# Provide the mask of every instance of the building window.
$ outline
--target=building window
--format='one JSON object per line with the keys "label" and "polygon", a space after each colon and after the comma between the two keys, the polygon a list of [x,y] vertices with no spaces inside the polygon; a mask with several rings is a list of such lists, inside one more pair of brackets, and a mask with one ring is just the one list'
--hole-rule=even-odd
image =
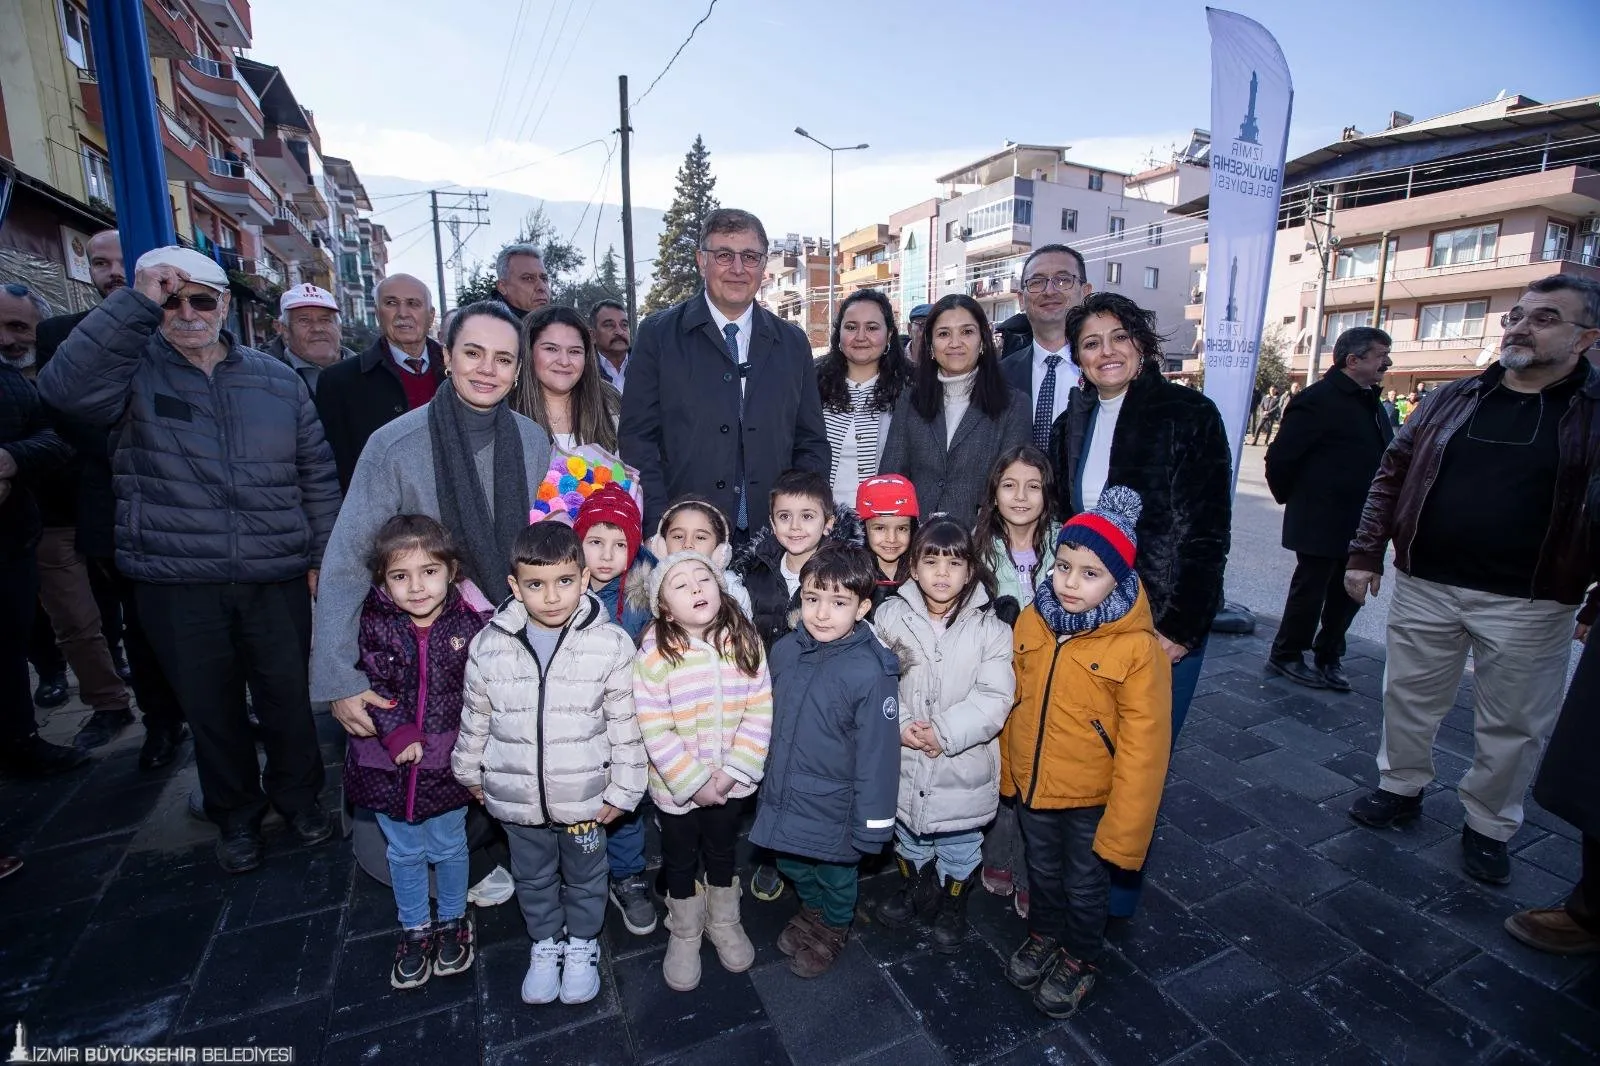
{"label": "building window", "polygon": [[1555,222],[1548,222],[1546,229],[1542,258],[1546,261],[1559,261],[1565,259],[1570,248],[1571,228],[1567,225]]}
{"label": "building window", "polygon": [[[1328,315],[1322,343],[1323,350],[1331,350],[1340,335],[1351,328],[1367,326],[1371,325],[1371,308],[1363,310],[1333,313]],[[1388,308],[1383,308],[1380,319],[1380,327],[1387,323]]]}
{"label": "building window", "polygon": [[108,158],[95,148],[85,144],[82,149],[82,154],[87,197],[92,201],[97,199],[114,208],[114,199],[111,180],[111,171]]}
{"label": "building window", "polygon": [[962,236],[962,220],[953,220],[946,223],[945,230],[945,241],[952,242],[960,240]]}
{"label": "building window", "polygon": [[1118,240],[1122,240],[1124,235],[1125,227],[1125,219],[1117,216],[1111,216],[1109,223],[1108,234]]}
{"label": "building window", "polygon": [[1109,260],[1106,265],[1106,280],[1108,284],[1116,285],[1121,283],[1122,275],[1122,263]]}
{"label": "building window", "polygon": [[[1373,278],[1377,277],[1380,244],[1376,242],[1339,249],[1335,258],[1334,275],[1335,279],[1358,278]],[[1392,277],[1398,240],[1392,237],[1389,242],[1389,262],[1385,272],[1387,277]]]}
{"label": "building window", "polygon": [[1159,269],[1154,267],[1146,267],[1144,270],[1144,288],[1148,290],[1154,290],[1158,288],[1159,284]]}
{"label": "building window", "polygon": [[1498,222],[1437,233],[1433,236],[1431,265],[1435,267],[1493,260],[1496,256],[1496,251],[1499,226]]}
{"label": "building window", "polygon": [[1078,224],[1078,213],[1076,209],[1064,208],[1061,213],[1061,229],[1065,232],[1076,232]]}
{"label": "building window", "polygon": [[974,209],[967,214],[966,225],[971,231],[968,240],[998,232],[1014,225],[1031,225],[1032,200],[1024,198],[1007,198]]}
{"label": "building window", "polygon": [[1477,300],[1463,302],[1425,306],[1420,309],[1418,335],[1421,340],[1437,340],[1478,338],[1483,335],[1484,321],[1487,309],[1487,301]]}
{"label": "building window", "polygon": [[1291,264],[1295,264],[1301,262],[1304,253],[1293,253],[1288,256],[1288,262]]}
{"label": "building window", "polygon": [[1091,191],[1103,191],[1104,176],[1102,172],[1094,171],[1090,171],[1088,175],[1088,189]]}
{"label": "building window", "polygon": [[67,59],[81,69],[90,71],[94,70],[91,39],[87,15],[79,8],[66,0],[61,0],[59,7],[62,27],[64,52]]}
{"label": "building window", "polygon": [[1160,224],[1147,224],[1147,243],[1151,245],[1161,245],[1163,242],[1163,234],[1164,226]]}

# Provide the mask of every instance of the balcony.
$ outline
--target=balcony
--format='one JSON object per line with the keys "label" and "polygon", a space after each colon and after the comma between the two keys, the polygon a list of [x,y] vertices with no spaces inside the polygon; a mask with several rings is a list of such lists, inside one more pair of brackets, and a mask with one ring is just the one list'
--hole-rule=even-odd
{"label": "balcony", "polygon": [[988,232],[974,235],[964,239],[966,254],[969,258],[975,257],[991,258],[1019,254],[1029,251],[1032,247],[1031,234],[1031,225],[1013,224]]}
{"label": "balcony", "polygon": [[158,100],[157,104],[161,121],[161,134],[168,180],[179,182],[198,182],[206,180],[210,173],[209,159],[197,133],[189,128],[178,115]]}
{"label": "balcony", "polygon": [[263,226],[263,238],[283,259],[307,259],[317,251],[316,243],[310,230],[288,205],[280,203],[269,222]]}
{"label": "balcony", "polygon": [[856,288],[869,287],[887,283],[890,279],[890,263],[886,260],[841,271],[839,276],[840,286],[847,288]]}
{"label": "balcony", "polygon": [[273,220],[279,199],[278,192],[247,163],[220,157],[207,156],[207,175],[197,183],[197,191],[218,206],[228,210],[246,221],[258,224],[265,224]]}
{"label": "balcony", "polygon": [[197,56],[191,56],[185,61],[172,66],[183,89],[214,119],[225,126],[232,135],[260,138],[265,134],[259,100],[232,63],[223,63]]}
{"label": "balcony", "polygon": [[191,0],[191,4],[198,18],[202,19],[220,42],[229,47],[246,48],[251,46],[252,34],[249,4],[244,0]]}
{"label": "balcony", "polygon": [[[1559,271],[1573,273],[1600,280],[1600,265],[1583,261],[1574,251],[1547,259],[1541,251],[1464,263],[1388,271],[1386,286],[1402,285],[1404,289],[1385,288],[1389,296],[1425,300],[1501,290],[1523,290],[1529,282]],[[1376,297],[1376,275],[1329,279],[1327,301],[1329,307],[1371,305]],[[1301,284],[1301,306],[1314,306],[1318,282],[1313,280]]]}
{"label": "balcony", "polygon": [[877,224],[860,228],[842,237],[838,243],[841,260],[846,260],[855,254],[886,246],[889,240],[889,227],[885,224]]}
{"label": "balcony", "polygon": [[294,145],[286,137],[270,135],[253,141],[254,155],[257,165],[267,177],[274,181],[288,193],[292,195],[311,184],[311,178],[305,158],[294,150]]}
{"label": "balcony", "polygon": [[92,125],[103,129],[104,125],[103,112],[98,84],[95,72],[77,67],[77,78],[80,94],[81,104],[87,121]]}
{"label": "balcony", "polygon": [[183,18],[177,0],[143,0],[147,44],[151,57],[182,61],[195,52],[197,47],[194,30]]}

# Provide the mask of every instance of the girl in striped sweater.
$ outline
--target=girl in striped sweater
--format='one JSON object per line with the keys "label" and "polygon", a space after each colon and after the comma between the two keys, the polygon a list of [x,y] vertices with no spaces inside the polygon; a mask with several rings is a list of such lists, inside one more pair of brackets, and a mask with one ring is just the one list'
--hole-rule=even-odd
{"label": "girl in striped sweater", "polygon": [[752,795],[764,771],[772,719],[771,687],[759,633],[729,595],[721,569],[699,552],[682,551],[666,556],[649,576],[650,606],[655,619],[643,634],[634,670],[635,707],[649,759],[649,792],[659,811],[670,937],[662,971],[669,988],[690,991],[699,984],[701,936],[709,937],[725,970],[742,973],[754,962],[754,948],[740,925],[740,886],[734,874],[738,823],[744,799]]}

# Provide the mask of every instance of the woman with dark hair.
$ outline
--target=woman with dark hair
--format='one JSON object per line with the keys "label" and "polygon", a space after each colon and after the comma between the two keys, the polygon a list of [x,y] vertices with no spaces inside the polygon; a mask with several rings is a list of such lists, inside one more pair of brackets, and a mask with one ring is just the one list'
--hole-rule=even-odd
{"label": "woman with dark hair", "polygon": [[552,304],[526,316],[521,325],[521,344],[527,358],[514,395],[513,410],[541,425],[565,452],[582,445],[596,444],[614,455],[618,452],[617,428],[622,396],[602,378],[588,325],[573,308]]}
{"label": "woman with dark hair", "polygon": [[965,525],[973,524],[984,498],[987,474],[1001,450],[1028,442],[1031,429],[1031,405],[1027,396],[1009,387],[1002,376],[992,332],[982,307],[967,295],[957,293],[940,299],[930,312],[909,389],[903,391],[894,411],[880,471],[901,473],[912,481],[924,515],[945,512]]}
{"label": "woman with dark hair", "polygon": [[[1096,292],[1068,313],[1065,326],[1073,358],[1084,376],[1052,429],[1050,454],[1057,478],[1057,515],[1062,521],[1094,507],[1106,486],[1122,485],[1137,491],[1144,504],[1136,528],[1138,547],[1136,570],[1148,597],[1158,639],[1173,665],[1172,734],[1176,740],[1197,685],[1211,623],[1222,602],[1224,574],[1230,542],[1232,489],[1231,454],[1220,413],[1204,394],[1166,380],[1160,363],[1162,344],[1154,315],[1121,294]],[[1138,878],[1113,878],[1111,914],[1130,916],[1138,898]]]}
{"label": "woman with dark hair", "polygon": [[878,473],[896,401],[911,376],[911,365],[900,342],[891,300],[879,291],[866,289],[851,294],[842,302],[833,326],[830,350],[817,364],[818,385],[832,460],[829,478],[837,505],[854,506],[858,486]]}

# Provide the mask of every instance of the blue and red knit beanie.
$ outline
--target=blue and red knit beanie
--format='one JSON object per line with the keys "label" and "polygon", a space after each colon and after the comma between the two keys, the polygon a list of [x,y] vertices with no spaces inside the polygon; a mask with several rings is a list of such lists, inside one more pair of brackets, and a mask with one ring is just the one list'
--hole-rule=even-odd
{"label": "blue and red knit beanie", "polygon": [[1125,486],[1108,486],[1103,490],[1095,507],[1072,517],[1062,527],[1056,544],[1076,543],[1094,552],[1119,584],[1133,571],[1137,549],[1136,525],[1142,510],[1142,500],[1137,492]]}

